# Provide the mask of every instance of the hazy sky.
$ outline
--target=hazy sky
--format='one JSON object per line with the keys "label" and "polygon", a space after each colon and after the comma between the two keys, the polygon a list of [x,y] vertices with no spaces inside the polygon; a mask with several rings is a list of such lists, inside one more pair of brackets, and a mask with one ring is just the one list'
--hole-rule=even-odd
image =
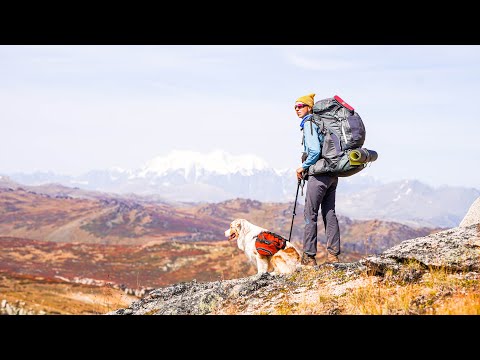
{"label": "hazy sky", "polygon": [[6,46],[0,47],[0,121],[2,128],[0,147],[0,173],[51,171],[61,174],[78,175],[90,170],[117,167],[137,169],[154,157],[167,155],[171,150],[191,150],[206,153],[220,148],[234,155],[255,154],[276,168],[295,168],[300,165],[301,133],[293,105],[297,97],[313,92],[316,100],[337,95],[356,108],[367,128],[365,147],[378,151],[378,160],[362,172],[386,181],[406,179],[417,179],[433,186],[456,185],[480,188],[480,121],[476,106],[480,101],[480,46],[438,45],[321,46],[243,45],[109,46],[103,45],[81,46]]}

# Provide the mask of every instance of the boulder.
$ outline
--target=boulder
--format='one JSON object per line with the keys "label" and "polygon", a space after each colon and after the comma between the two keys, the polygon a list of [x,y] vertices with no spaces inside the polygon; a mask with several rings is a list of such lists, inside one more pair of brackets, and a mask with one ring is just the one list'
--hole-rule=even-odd
{"label": "boulder", "polygon": [[474,224],[480,224],[480,197],[473,202],[473,203],[470,207],[465,216],[459,225],[459,227],[467,227]]}

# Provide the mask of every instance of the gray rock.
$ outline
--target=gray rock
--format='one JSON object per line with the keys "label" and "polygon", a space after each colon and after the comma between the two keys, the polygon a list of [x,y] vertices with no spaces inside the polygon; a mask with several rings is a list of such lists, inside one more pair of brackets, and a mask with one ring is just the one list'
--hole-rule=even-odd
{"label": "gray rock", "polygon": [[438,268],[443,268],[455,271],[476,271],[480,270],[480,258],[478,255],[480,247],[480,239],[477,225],[471,225],[467,227],[459,227],[446,230],[418,238],[406,240],[395,246],[376,256],[371,256],[359,261],[371,269],[373,273],[383,273],[388,269],[396,271],[404,264],[413,261],[417,262],[425,268],[431,267]]}
{"label": "gray rock", "polygon": [[473,202],[462,221],[460,222],[459,227],[466,227],[475,224],[479,224],[480,222],[480,197]]}

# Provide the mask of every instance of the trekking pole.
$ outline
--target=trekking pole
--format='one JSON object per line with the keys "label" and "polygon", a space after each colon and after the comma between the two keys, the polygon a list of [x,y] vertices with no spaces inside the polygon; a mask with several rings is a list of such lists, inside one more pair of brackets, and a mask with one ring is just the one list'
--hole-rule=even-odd
{"label": "trekking pole", "polygon": [[290,241],[291,236],[293,227],[295,212],[297,202],[298,194],[299,189],[301,182],[302,179],[298,179],[298,182],[297,187],[295,200],[294,205],[292,218],[290,231],[288,241]]}

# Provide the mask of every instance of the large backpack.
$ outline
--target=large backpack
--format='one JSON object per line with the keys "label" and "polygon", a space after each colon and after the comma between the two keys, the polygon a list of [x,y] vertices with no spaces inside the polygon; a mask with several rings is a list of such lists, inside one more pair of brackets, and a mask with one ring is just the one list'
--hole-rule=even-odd
{"label": "large backpack", "polygon": [[359,172],[365,168],[369,162],[375,161],[378,155],[375,151],[363,148],[366,135],[366,130],[362,119],[358,113],[348,104],[336,95],[332,98],[328,98],[317,101],[313,107],[313,116],[310,120],[310,127],[305,121],[304,131],[313,131],[312,121],[318,126],[319,133],[323,134],[323,142],[319,159],[316,163],[309,167],[308,175],[328,173],[343,177],[350,176]]}

